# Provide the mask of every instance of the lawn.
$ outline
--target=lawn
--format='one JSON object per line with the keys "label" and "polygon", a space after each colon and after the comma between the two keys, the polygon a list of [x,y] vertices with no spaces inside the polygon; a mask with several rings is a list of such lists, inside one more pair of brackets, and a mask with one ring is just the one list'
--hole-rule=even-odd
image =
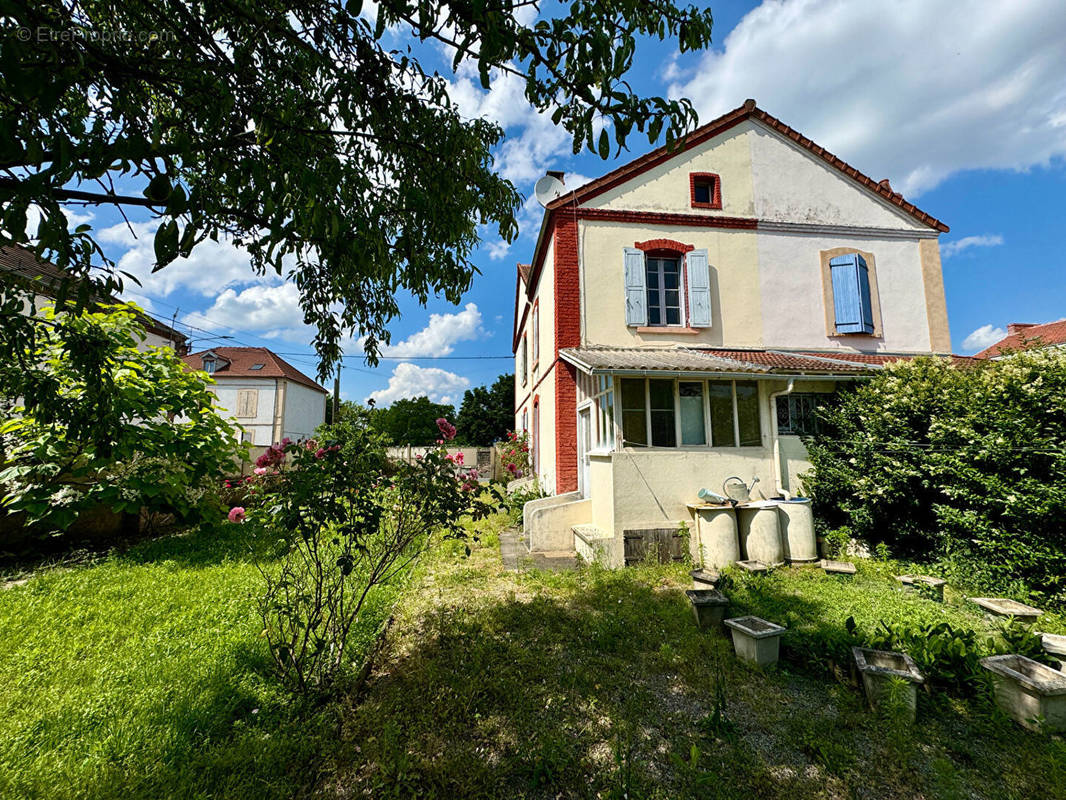
{"label": "lawn", "polygon": [[[496,534],[505,521],[502,515],[479,526],[482,540],[464,560],[461,548],[440,548],[420,567],[420,590],[404,595],[387,651],[364,698],[347,713],[330,792],[345,797],[858,798],[1066,798],[1066,746],[1061,739],[1025,732],[995,712],[985,695],[959,700],[938,692],[919,696],[919,719],[913,730],[891,725],[869,712],[843,665],[811,653],[820,635],[842,636],[849,615],[861,626],[876,626],[879,619],[945,621],[991,634],[981,617],[956,594],[942,604],[902,592],[883,565],[865,563],[853,579],[827,576],[815,568],[782,570],[764,578],[735,578],[731,614],[760,613],[793,626],[780,667],[763,673],[735,661],[728,639],[695,628],[683,590],[690,585],[683,566],[644,566],[614,572],[590,567],[563,573],[501,569]],[[1062,618],[1049,618],[1045,627],[1062,628]]]}
{"label": "lawn", "polygon": [[[312,708],[291,703],[270,676],[254,610],[259,578],[237,525],[218,533],[168,537],[89,563],[41,570],[26,583],[0,592],[0,796],[24,798],[284,798],[291,797],[548,798],[1066,798],[1066,747],[1062,740],[1022,731],[995,713],[985,697],[950,698],[942,692],[920,695],[917,727],[900,730],[870,713],[831,646],[849,615],[863,628],[897,620],[943,621],[984,630],[982,618],[956,594],[942,604],[901,592],[886,565],[863,563],[854,579],[828,577],[815,569],[780,570],[760,579],[736,576],[729,590],[734,614],[757,613],[791,626],[779,668],[762,673],[736,662],[725,637],[695,628],[683,590],[689,585],[685,567],[651,565],[613,571],[590,567],[560,573],[502,568],[497,535],[509,520],[502,513],[470,527],[478,540],[440,542],[418,565],[406,583],[378,594],[360,628],[356,653],[364,652],[391,611],[396,617],[368,685]],[[1061,616],[1041,626],[1066,631]]]}
{"label": "lawn", "polygon": [[[307,793],[322,780],[318,770],[328,763],[339,725],[339,704],[302,709],[289,701],[270,674],[255,601],[262,584],[239,526],[231,525],[216,533],[194,533],[151,541],[125,552],[78,565],[39,570],[28,582],[0,592],[0,798],[286,798]],[[394,586],[375,595],[356,635],[356,655],[365,650],[388,614],[399,588]]]}

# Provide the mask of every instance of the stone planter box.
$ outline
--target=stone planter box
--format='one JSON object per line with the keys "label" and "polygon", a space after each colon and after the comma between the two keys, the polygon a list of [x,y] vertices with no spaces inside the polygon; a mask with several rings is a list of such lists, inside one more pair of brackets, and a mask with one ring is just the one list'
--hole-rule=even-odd
{"label": "stone planter box", "polygon": [[908,575],[897,576],[897,578],[904,588],[913,590],[918,589],[931,596],[939,601],[943,601],[945,580],[936,577],[920,575],[916,576]]}
{"label": "stone planter box", "polygon": [[1019,621],[1026,624],[1032,624],[1042,614],[1042,610],[1008,598],[992,598],[972,597],[968,599],[993,616],[1014,617]]}
{"label": "stone planter box", "polygon": [[996,702],[998,706],[1022,726],[1032,730],[1044,730],[1051,733],[1066,731],[1066,675],[1052,668],[1023,656],[1010,654],[981,658],[981,665],[994,674]]}
{"label": "stone planter box", "polygon": [[768,572],[768,566],[764,562],[756,560],[743,560],[735,562],[738,567],[746,571],[754,573]]}
{"label": "stone planter box", "polygon": [[820,563],[821,568],[827,573],[834,574],[839,574],[852,575],[856,574],[857,570],[856,566],[850,562],[838,561],[823,559]]}
{"label": "stone planter box", "polygon": [[1043,633],[1040,634],[1044,651],[1058,661],[1058,667],[1060,671],[1066,672],[1066,635]]}
{"label": "stone planter box", "polygon": [[725,613],[729,603],[728,598],[716,589],[694,589],[686,591],[686,595],[690,601],[697,626],[702,629],[713,628],[721,628]]}
{"label": "stone planter box", "polygon": [[780,637],[786,632],[786,628],[754,616],[748,616],[739,618],[727,619],[724,624],[732,630],[732,638],[736,655],[742,660],[764,667],[777,662],[779,658]]}
{"label": "stone planter box", "polygon": [[694,589],[715,589],[721,577],[717,571],[698,569],[690,572]]}
{"label": "stone planter box", "polygon": [[900,678],[907,682],[907,689],[904,698],[904,705],[908,712],[909,720],[913,721],[916,715],[917,697],[917,685],[924,683],[924,679],[911,658],[904,653],[852,647],[855,664],[861,675],[866,696],[872,709],[878,708],[889,695],[892,678]]}

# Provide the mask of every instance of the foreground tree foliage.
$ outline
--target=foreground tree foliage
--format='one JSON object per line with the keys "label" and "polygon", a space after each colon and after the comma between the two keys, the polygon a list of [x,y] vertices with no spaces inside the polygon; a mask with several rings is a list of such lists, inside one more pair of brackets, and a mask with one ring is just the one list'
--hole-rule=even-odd
{"label": "foreground tree foliage", "polygon": [[[338,357],[344,332],[363,332],[370,361],[389,338],[387,323],[397,314],[396,292],[405,289],[424,303],[433,293],[458,303],[477,269],[470,257],[484,225],[508,241],[516,236],[519,193],[495,172],[491,151],[504,135],[495,123],[463,117],[449,97],[445,78],[422,65],[417,48],[390,45],[394,41],[426,42],[450,54],[453,71],[472,70],[485,86],[506,73],[524,80],[526,100],[572,134],[575,153],[585,147],[606,157],[636,129],[652,140],[676,141],[697,119],[690,102],[638,97],[624,78],[632,64],[638,36],[667,40],[682,51],[704,48],[710,42],[711,12],[665,0],[576,0],[526,26],[537,2],[514,0],[462,3],[440,0],[380,0],[367,17],[359,0],[315,0],[295,5],[264,0],[82,0],[2,1],[6,22],[0,39],[0,243],[31,243],[28,213],[39,207],[38,252],[83,276],[94,266],[110,266],[88,226],[71,227],[64,212],[83,204],[145,209],[158,224],[154,240],[158,269],[187,254],[207,238],[229,237],[248,248],[254,270],[293,274],[307,321],[316,325],[322,377]],[[114,290],[122,275],[106,271],[104,293]]]}
{"label": "foreground tree foliage", "polygon": [[[79,314],[57,314],[50,305],[28,318],[33,335],[31,346],[18,362],[0,366],[0,508],[24,515],[25,522],[44,534],[67,529],[82,512],[102,506],[117,512],[139,513],[141,509],[172,514],[185,522],[217,517],[219,506],[216,489],[219,476],[231,470],[242,452],[236,427],[215,410],[206,374],[187,371],[170,348],[138,349],[145,337],[140,310],[131,304],[106,306]],[[0,340],[8,337],[8,328],[2,328]]]}
{"label": "foreground tree foliage", "polygon": [[928,358],[894,364],[861,386],[843,393],[836,405],[822,409],[819,433],[807,443],[814,470],[804,478],[819,512],[830,526],[845,525],[859,538],[872,546],[884,541],[896,556],[943,559],[968,584],[1004,592],[1033,592],[1053,602],[1066,602],[1066,391],[1066,355],[1060,350],[1034,350],[958,368],[947,360]]}

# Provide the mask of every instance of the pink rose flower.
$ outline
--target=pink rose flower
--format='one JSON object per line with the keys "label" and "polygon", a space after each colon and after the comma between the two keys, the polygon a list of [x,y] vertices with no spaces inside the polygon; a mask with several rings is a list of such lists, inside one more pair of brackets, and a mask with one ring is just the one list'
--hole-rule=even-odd
{"label": "pink rose flower", "polygon": [[447,440],[453,440],[456,434],[456,428],[443,417],[436,420],[436,424],[441,433],[442,437]]}
{"label": "pink rose flower", "polygon": [[240,523],[244,521],[246,514],[245,508],[241,507],[232,507],[227,516],[227,517],[230,522],[236,523]]}
{"label": "pink rose flower", "polygon": [[268,471],[266,467],[257,467],[252,470],[255,475],[265,475]]}

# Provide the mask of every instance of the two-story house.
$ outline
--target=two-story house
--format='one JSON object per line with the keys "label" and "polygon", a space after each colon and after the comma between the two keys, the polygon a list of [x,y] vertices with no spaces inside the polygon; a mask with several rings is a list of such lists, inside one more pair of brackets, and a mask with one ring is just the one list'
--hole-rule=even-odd
{"label": "two-story house", "polygon": [[887,180],[872,180],[749,101],[694,131],[678,149],[660,148],[547,203],[531,263],[518,266],[513,346],[516,358],[516,428],[530,431],[536,476],[553,498],[536,502],[530,544],[535,550],[573,549],[572,525],[592,526],[617,542],[628,529],[692,522],[687,508],[702,487],[721,493],[725,478],[759,479],[752,496],[773,497],[803,492],[798,475],[809,468],[802,440],[818,397],[899,357],[950,352],[950,340],[937,236],[949,228],[893,191]]}
{"label": "two-story house", "polygon": [[189,354],[182,359],[189,369],[207,372],[215,382],[210,388],[217,398],[217,405],[243,428],[243,440],[252,444],[254,454],[286,437],[296,441],[311,437],[319,426],[324,424],[328,391],[272,351],[259,347],[217,347],[210,350]]}

